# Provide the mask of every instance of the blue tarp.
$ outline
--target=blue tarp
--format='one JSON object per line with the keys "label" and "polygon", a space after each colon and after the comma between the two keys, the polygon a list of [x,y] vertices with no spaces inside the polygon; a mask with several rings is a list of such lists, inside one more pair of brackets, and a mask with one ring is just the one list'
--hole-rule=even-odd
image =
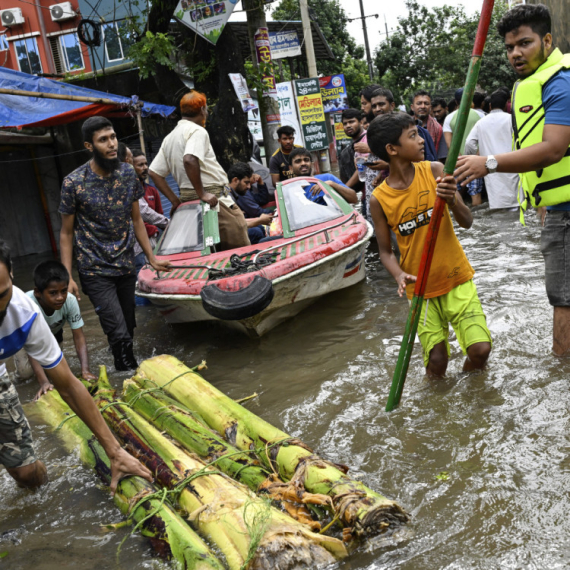
{"label": "blue tarp", "polygon": [[[0,67],[0,88],[78,96],[101,98],[110,100],[120,105],[92,103],[11,95],[0,93],[0,127],[47,126],[54,126],[84,119],[93,115],[103,115],[111,117],[125,116],[132,112],[133,106],[139,102],[138,97],[134,96],[130,98],[98,91],[20,72]],[[152,115],[168,116],[176,110],[174,107],[144,102],[143,105],[141,110],[143,118]]]}

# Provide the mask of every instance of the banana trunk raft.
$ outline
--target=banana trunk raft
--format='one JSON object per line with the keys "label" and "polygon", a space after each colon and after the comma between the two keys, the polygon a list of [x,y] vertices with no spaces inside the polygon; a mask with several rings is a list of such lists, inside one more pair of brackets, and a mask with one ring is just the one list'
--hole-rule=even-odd
{"label": "banana trunk raft", "polygon": [[[227,568],[231,570],[288,570],[296,568],[323,568],[348,555],[343,541],[357,546],[356,540],[384,532],[406,523],[409,517],[400,506],[347,475],[347,468],[329,462],[317,456],[302,442],[275,428],[214,388],[198,374],[173,357],[164,355],[143,362],[134,377],[125,381],[121,400],[110,386],[104,366],[97,385],[90,390],[106,422],[124,447],[151,470],[155,479],[154,486],[137,477],[124,478],[113,499],[135,530],[148,537],[158,554],[177,561],[181,568],[207,570]],[[46,422],[56,428],[68,449],[78,449],[83,463],[94,470],[107,485],[110,480],[109,460],[91,432],[54,391],[40,399],[36,409]],[[342,527],[342,541],[329,534],[339,534],[338,526]]]}

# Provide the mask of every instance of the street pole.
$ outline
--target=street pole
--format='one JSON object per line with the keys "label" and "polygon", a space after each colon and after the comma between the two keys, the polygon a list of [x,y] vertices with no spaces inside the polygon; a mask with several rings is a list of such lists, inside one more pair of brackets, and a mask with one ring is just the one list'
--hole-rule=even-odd
{"label": "street pole", "polygon": [[313,41],[311,25],[308,9],[307,0],[300,0],[300,7],[303,30],[304,40],[307,57],[308,67],[308,74],[310,78],[318,77]]}
{"label": "street pole", "polygon": [[370,80],[373,81],[374,79],[374,73],[371,55],[368,37],[367,30],[366,19],[364,11],[363,0],[359,0],[361,13],[362,25],[366,51],[368,68]]}
{"label": "street pole", "polygon": [[[277,139],[277,130],[280,126],[280,123],[268,122],[268,117],[279,115],[279,106],[276,98],[270,97],[257,90],[257,98],[259,106],[260,118],[264,143],[266,162],[279,147]],[[264,8],[263,0],[242,0],[243,9],[246,11],[250,49],[254,68],[258,70],[257,53],[254,38],[255,35],[260,28],[267,28],[267,23]]]}

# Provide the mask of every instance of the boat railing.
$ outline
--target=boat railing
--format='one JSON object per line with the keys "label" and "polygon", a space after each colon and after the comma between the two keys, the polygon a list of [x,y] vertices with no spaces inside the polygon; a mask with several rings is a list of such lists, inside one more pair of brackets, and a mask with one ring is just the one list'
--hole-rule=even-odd
{"label": "boat railing", "polygon": [[355,224],[357,219],[357,212],[355,211],[348,215],[346,218],[334,225],[319,229],[311,233],[302,235],[287,242],[270,247],[257,253],[253,258],[253,263],[255,266],[258,257],[271,251],[286,247],[292,244],[314,236],[324,232],[326,243],[330,243],[331,239],[328,232],[333,229],[345,224],[353,217],[353,224]]}
{"label": "boat railing", "polygon": [[[324,233],[326,243],[330,243],[331,239],[328,232],[348,222],[352,219],[354,225],[356,222],[358,214],[355,210],[341,221],[335,224],[295,238],[286,242],[270,247],[258,252],[252,259],[252,264],[257,265],[258,256],[259,257],[271,251],[286,247],[294,243],[301,241],[319,234]],[[170,265],[166,271],[162,271],[164,273],[168,273],[172,270],[177,269],[205,269],[209,271],[213,269],[213,266],[205,265]],[[159,270],[156,271],[157,277],[154,279],[161,279]]]}

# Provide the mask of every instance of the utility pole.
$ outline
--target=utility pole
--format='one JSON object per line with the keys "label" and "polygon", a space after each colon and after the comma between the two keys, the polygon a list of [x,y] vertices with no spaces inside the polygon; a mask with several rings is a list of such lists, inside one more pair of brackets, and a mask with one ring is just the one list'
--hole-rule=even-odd
{"label": "utility pole", "polygon": [[[280,127],[280,123],[271,120],[279,115],[279,106],[277,98],[269,96],[257,90],[257,98],[259,106],[260,116],[266,159],[268,162],[270,156],[279,148],[276,131]],[[253,64],[256,70],[258,67],[257,52],[254,37],[259,29],[267,28],[267,23],[264,8],[263,0],[242,0],[242,4],[247,16],[248,33]]]}
{"label": "utility pole", "polygon": [[385,27],[387,39],[389,39],[389,33],[388,29],[387,22],[385,14],[384,13]]}
{"label": "utility pole", "polygon": [[[375,80],[374,79],[374,73],[371,55],[368,37],[367,30],[366,22],[366,18],[364,12],[363,0],[359,0],[363,31],[367,60],[369,75],[371,81]],[[375,16],[378,18],[378,15]]]}
{"label": "utility pole", "polygon": [[300,0],[300,7],[303,30],[304,39],[308,65],[308,74],[310,78],[318,77],[313,41],[311,25],[311,21],[309,16],[307,0]]}

